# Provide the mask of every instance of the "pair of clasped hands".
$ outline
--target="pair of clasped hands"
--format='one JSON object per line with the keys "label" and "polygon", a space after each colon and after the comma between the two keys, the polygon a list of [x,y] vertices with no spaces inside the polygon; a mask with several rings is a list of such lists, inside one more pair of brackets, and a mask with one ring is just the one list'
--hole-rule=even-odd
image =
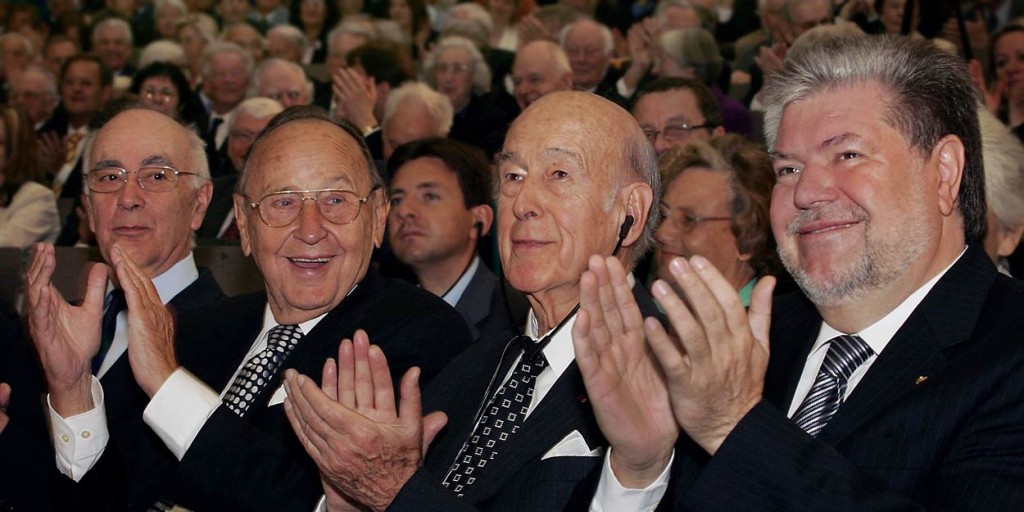
{"label": "pair of clasped hands", "polygon": [[[656,318],[643,319],[620,261],[612,257],[592,256],[580,282],[580,310],[572,332],[576,359],[598,422],[611,447],[611,466],[620,483],[628,488],[643,488],[657,479],[668,463],[681,430],[712,455],[735,426],[761,399],[769,352],[768,338],[774,277],[761,278],[754,291],[749,311],[743,305],[736,291],[704,257],[677,258],[669,264],[676,288],[659,279],[652,287],[653,295],[667,315],[671,329],[667,331]],[[425,451],[447,420],[443,412],[422,415],[418,368],[411,369],[402,379],[397,407],[386,358],[361,330],[352,339],[341,341],[337,360],[328,359],[323,367],[322,386],[293,370],[285,371],[286,413],[298,437],[320,469],[329,510],[355,510],[354,502],[378,511],[386,508],[421,464]]]}

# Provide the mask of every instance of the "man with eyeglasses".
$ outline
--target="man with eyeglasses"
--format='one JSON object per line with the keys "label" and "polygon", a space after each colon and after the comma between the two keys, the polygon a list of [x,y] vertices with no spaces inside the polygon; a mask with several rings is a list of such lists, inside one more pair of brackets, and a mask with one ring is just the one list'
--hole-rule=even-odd
{"label": "man with eyeglasses", "polygon": [[[140,107],[117,115],[85,141],[86,214],[105,262],[115,269],[130,257],[140,276],[152,281],[153,302],[181,312],[225,298],[210,272],[197,268],[192,253],[192,231],[200,225],[210,199],[211,188],[202,142],[198,136],[161,113]],[[127,436],[119,419],[132,414],[141,416],[152,367],[144,356],[148,349],[132,337],[133,315],[145,314],[147,310],[126,311],[125,283],[103,264],[91,268],[84,301],[80,307],[68,305],[50,281],[57,265],[52,245],[37,246],[27,278],[31,335],[39,353],[47,385],[51,435],[59,471],[70,479],[62,484],[108,479],[125,460]],[[112,487],[103,491],[104,500],[120,500],[122,488]],[[89,509],[105,509],[99,502],[89,502]],[[65,497],[74,493],[53,493]]]}
{"label": "man with eyeglasses", "polygon": [[660,78],[643,87],[637,94],[633,104],[633,113],[638,122],[659,156],[670,148],[683,145],[691,141],[706,140],[725,133],[719,106],[709,88],[698,80],[681,78]]}
{"label": "man with eyeglasses", "polygon": [[357,328],[373,335],[399,376],[415,365],[426,382],[471,341],[469,331],[460,315],[432,294],[401,282],[385,279],[369,268],[370,256],[383,237],[387,213],[385,193],[362,140],[352,126],[334,124],[317,108],[294,108],[276,117],[255,141],[240,179],[235,205],[243,252],[253,257],[265,279],[266,291],[239,297],[179,316],[176,327],[150,292],[126,287],[130,315],[129,347],[143,346],[132,366],[149,369],[139,380],[148,402],[142,414],[119,418],[110,431],[124,432],[133,454],[125,463],[121,481],[105,480],[102,487],[128,491],[130,509],[179,506],[195,510],[311,510],[322,492],[319,474],[288,425],[282,403],[286,395],[279,382],[286,367],[319,377],[328,359],[338,355],[338,341],[355,336]]}

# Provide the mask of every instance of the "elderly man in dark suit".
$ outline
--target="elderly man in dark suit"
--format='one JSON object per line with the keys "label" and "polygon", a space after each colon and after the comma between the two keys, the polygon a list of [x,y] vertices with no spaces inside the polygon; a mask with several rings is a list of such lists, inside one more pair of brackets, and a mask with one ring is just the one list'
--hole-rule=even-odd
{"label": "elderly man in dark suit", "polygon": [[[480,244],[490,229],[494,218],[491,202],[490,166],[482,150],[460,142],[441,138],[433,138],[408,143],[398,147],[388,162],[390,181],[389,241],[396,258],[412,268],[420,285],[455,307],[470,326],[475,341],[483,339],[489,340],[507,331],[520,331],[526,315],[525,299],[520,294],[507,301],[505,287],[479,256]],[[509,294],[519,294],[509,288]]]}
{"label": "elderly man in dark suit", "polygon": [[[334,124],[317,108],[297,107],[278,115],[253,144],[234,200],[243,251],[253,256],[265,279],[267,291],[235,298],[179,316],[177,324],[155,299],[152,286],[130,258],[115,250],[113,259],[129,305],[128,357],[147,402],[144,409],[111,421],[111,442],[124,444],[123,458],[112,465],[104,454],[104,470],[82,491],[86,508],[145,509],[152,506],[220,510],[310,510],[322,491],[316,465],[307,457],[289,427],[282,408],[281,370],[286,367],[309,373],[321,369],[342,338],[352,337],[357,327],[376,336],[398,372],[417,365],[427,380],[469,343],[469,331],[457,313],[433,295],[400,282],[383,279],[368,267],[372,250],[382,240],[387,209],[385,195],[361,138],[351,126]],[[33,332],[39,346],[74,346],[79,354],[95,345],[84,328],[78,337],[60,331],[47,337],[47,329],[66,324],[93,322],[99,299],[93,285],[81,310],[66,308],[45,318],[45,310],[33,307]],[[98,401],[78,392],[58,402],[70,414],[93,408]],[[57,373],[63,367],[52,357],[43,361]]]}
{"label": "elderly man in dark suit", "polygon": [[[337,385],[321,388],[292,372],[287,377],[292,423],[323,472],[328,509],[356,502],[377,511],[389,506],[395,510],[562,510],[577,482],[602,464],[609,440],[643,443],[648,449],[670,454],[673,439],[659,445],[646,442],[650,434],[621,435],[632,426],[629,421],[602,423],[603,436],[588,398],[596,388],[584,387],[584,376],[594,368],[574,349],[592,312],[592,301],[581,301],[582,276],[592,255],[603,255],[618,262],[620,284],[627,282],[621,266],[628,266],[648,248],[658,184],[654,153],[634,119],[624,109],[592,93],[561,91],[544,96],[524,111],[511,126],[497,164],[499,250],[509,284],[526,294],[531,306],[524,336],[508,336],[478,343],[453,362],[424,393],[423,410],[436,412],[422,418],[415,374],[409,375],[401,383],[402,402],[397,416],[390,390],[380,357],[364,337],[342,345],[338,369],[328,368],[325,377],[338,373]],[[664,486],[649,493],[637,493],[609,506],[617,510],[637,509],[645,498],[664,491]],[[364,391],[351,392],[348,382],[373,382],[378,392],[372,401]],[[421,462],[424,440],[434,437],[446,413],[448,421]],[[637,288],[641,307],[648,314],[658,314],[650,299]]]}
{"label": "elderly man in dark suit", "polygon": [[[130,255],[147,278],[153,280],[159,302],[181,312],[225,298],[209,270],[197,268],[192,254],[193,232],[202,221],[210,200],[211,188],[203,145],[199,136],[156,111],[140,108],[121,113],[83,141],[87,191],[85,206],[104,261],[114,266],[117,251]],[[69,307],[49,281],[56,264],[53,246],[37,247],[30,279],[29,303],[46,384],[50,391],[50,425],[60,471],[76,481],[96,463],[96,443],[106,444],[106,423],[137,406],[144,393],[137,386],[127,349],[129,324],[120,284],[113,274],[108,282],[98,265],[91,273],[90,296],[83,310],[102,315],[102,322],[68,334],[98,336],[76,356],[78,366],[67,367],[68,360],[53,351],[58,340],[50,322],[77,308]],[[45,433],[45,420],[32,423],[43,409],[39,408],[42,389],[32,389],[38,370],[33,357],[17,358],[19,341],[13,331],[5,331],[4,357],[22,362],[9,364],[14,391],[11,413],[24,436],[10,432],[0,439],[0,452],[10,461],[39,448],[36,433],[23,428],[30,425]],[[9,492],[22,495],[35,507],[40,497],[27,495],[35,489],[24,483],[34,477],[34,462],[54,465],[50,443],[42,442],[43,457],[24,456],[25,465],[2,485],[21,482]],[[72,372],[86,394],[101,399],[106,409],[82,417],[63,407],[71,379],[60,372]]]}
{"label": "elderly man in dark suit", "polygon": [[757,288],[748,314],[717,271],[697,257],[670,264],[687,301],[683,302],[662,282],[653,291],[674,324],[677,341],[652,323],[647,336],[665,371],[676,420],[686,434],[677,447],[672,510],[917,510],[1016,510],[1024,507],[1024,355],[1022,343],[1024,286],[998,273],[980,247],[986,225],[984,183],[976,94],[964,63],[923,41],[893,38],[858,38],[832,41],[790,56],[780,75],[765,91],[767,129],[777,180],[770,212],[781,258],[804,293],[779,298],[772,307],[768,285]]}

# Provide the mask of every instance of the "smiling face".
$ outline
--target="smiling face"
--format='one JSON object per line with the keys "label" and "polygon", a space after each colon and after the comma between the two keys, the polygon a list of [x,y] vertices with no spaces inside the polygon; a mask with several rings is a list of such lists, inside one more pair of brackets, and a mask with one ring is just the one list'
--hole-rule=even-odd
{"label": "smiling face", "polygon": [[443,50],[438,57],[435,66],[435,74],[438,91],[448,96],[456,112],[460,111],[467,106],[471,98],[473,69],[471,55],[462,48],[448,48]]}
{"label": "smiling face", "polygon": [[[382,189],[370,194],[371,180],[366,162],[356,141],[340,128],[323,120],[308,119],[293,121],[276,129],[253,149],[243,196],[235,195],[235,210],[240,229],[243,252],[253,256],[265,279],[270,306],[278,323],[300,323],[325,313],[338,305],[366,273],[373,248],[381,242],[388,212]],[[361,197],[371,196],[354,221],[343,225],[334,224],[323,217],[313,201],[303,201],[301,213],[292,223],[279,227],[268,227],[261,219],[258,211],[249,207],[248,203],[260,201],[265,195],[277,191],[323,189],[327,188],[351,190]]]}
{"label": "smiling face", "polygon": [[[655,235],[659,277],[671,283],[675,279],[669,274],[668,263],[675,257],[703,256],[711,262],[736,289],[742,288],[752,277],[754,272],[748,263],[751,255],[740,253],[732,227],[730,207],[731,196],[728,173],[715,171],[701,167],[694,167],[683,171],[667,184],[661,200],[662,220]],[[695,222],[694,218],[704,218],[705,222]]]}
{"label": "smiling face", "polygon": [[919,287],[934,261],[943,220],[940,210],[940,186],[935,155],[923,158],[920,151],[911,147],[903,135],[884,121],[889,93],[874,82],[818,93],[785,107],[779,129],[774,168],[778,179],[772,195],[771,220],[781,260],[811,300],[822,307],[837,307],[876,292],[901,297]]}
{"label": "smiling face", "polygon": [[597,86],[607,72],[611,55],[607,52],[601,26],[588,20],[575,24],[566,36],[564,46],[565,51],[569,58],[573,74],[572,79],[573,84],[582,89],[588,90]]}
{"label": "smiling face", "polygon": [[121,29],[115,26],[106,26],[97,30],[93,38],[94,46],[94,50],[97,55],[110,70],[115,71],[122,69],[128,63],[132,49],[127,36]]}
{"label": "smiling face", "polygon": [[[533,303],[565,305],[563,315],[578,301],[580,277],[591,254],[610,255],[615,245],[618,229],[626,214],[626,199],[635,183],[629,184],[622,150],[628,133],[640,131],[625,111],[595,95],[561,92],[545,96],[518,117],[508,133],[503,150],[498,157],[498,240],[502,266],[512,287],[530,296]],[[636,211],[647,211],[643,206],[629,212],[639,218]]]}
{"label": "smiling face", "polygon": [[195,176],[180,174],[175,188],[166,192],[152,192],[140,188],[134,172],[145,165],[165,165],[184,172],[195,172],[194,163],[189,150],[188,133],[172,119],[160,113],[144,110],[130,110],[115,117],[98,132],[90,157],[89,169],[100,167],[120,167],[129,171],[128,181],[120,191],[112,193],[88,193],[86,203],[90,227],[95,232],[98,245],[105,260],[110,262],[110,252],[115,243],[128,253],[150,278],[158,276],[182,259],[191,251],[193,230],[198,229],[201,224],[212,193],[212,183]]}
{"label": "smiling face", "polygon": [[1009,92],[1013,94],[1024,92],[1024,32],[1020,31],[1006,33],[996,41],[993,53],[997,76],[1001,79],[1005,78]]}

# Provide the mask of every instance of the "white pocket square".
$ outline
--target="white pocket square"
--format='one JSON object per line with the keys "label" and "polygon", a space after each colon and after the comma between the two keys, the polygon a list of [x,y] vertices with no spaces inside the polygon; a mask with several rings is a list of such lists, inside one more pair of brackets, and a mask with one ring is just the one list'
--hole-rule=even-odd
{"label": "white pocket square", "polygon": [[550,458],[572,456],[601,457],[604,453],[604,447],[599,447],[592,449],[588,446],[582,435],[578,431],[574,430],[543,455],[541,460],[546,460]]}
{"label": "white pocket square", "polygon": [[267,407],[274,406],[283,403],[286,397],[287,397],[287,393],[284,386],[282,385],[274,392],[268,403]]}

